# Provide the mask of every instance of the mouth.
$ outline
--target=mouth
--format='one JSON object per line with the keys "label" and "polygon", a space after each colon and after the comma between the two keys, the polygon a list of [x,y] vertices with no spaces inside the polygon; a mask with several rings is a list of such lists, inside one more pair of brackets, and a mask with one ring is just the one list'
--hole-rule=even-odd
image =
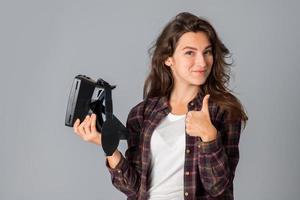
{"label": "mouth", "polygon": [[203,74],[207,71],[205,70],[200,70],[196,71],[192,71],[196,73]]}

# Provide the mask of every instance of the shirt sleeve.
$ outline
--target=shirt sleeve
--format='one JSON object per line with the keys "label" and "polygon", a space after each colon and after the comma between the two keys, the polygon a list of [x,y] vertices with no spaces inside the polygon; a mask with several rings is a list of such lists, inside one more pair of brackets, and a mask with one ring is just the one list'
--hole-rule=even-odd
{"label": "shirt sleeve", "polygon": [[125,158],[121,152],[121,160],[114,169],[110,168],[107,158],[105,163],[111,175],[112,184],[120,191],[124,193],[129,199],[135,199],[140,185],[141,165],[140,135],[142,115],[141,113],[142,105],[138,104],[136,107],[132,108],[128,115],[126,126],[128,130],[129,134],[127,140],[128,147],[125,153]]}
{"label": "shirt sleeve", "polygon": [[231,121],[226,121],[226,120],[222,122],[222,126],[220,130],[217,130],[217,137],[214,141],[204,142],[199,139],[198,148],[198,165],[200,176],[200,178],[205,189],[211,196],[216,197],[220,195],[229,187],[233,184],[234,174],[235,176],[235,170],[239,160],[239,141],[241,129],[241,120]]}

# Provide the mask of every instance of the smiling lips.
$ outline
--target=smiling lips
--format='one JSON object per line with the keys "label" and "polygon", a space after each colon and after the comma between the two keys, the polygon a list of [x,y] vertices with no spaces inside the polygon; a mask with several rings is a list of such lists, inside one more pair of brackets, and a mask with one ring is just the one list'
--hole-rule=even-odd
{"label": "smiling lips", "polygon": [[206,70],[201,70],[203,71],[200,70],[198,71],[192,71],[200,74],[204,74]]}

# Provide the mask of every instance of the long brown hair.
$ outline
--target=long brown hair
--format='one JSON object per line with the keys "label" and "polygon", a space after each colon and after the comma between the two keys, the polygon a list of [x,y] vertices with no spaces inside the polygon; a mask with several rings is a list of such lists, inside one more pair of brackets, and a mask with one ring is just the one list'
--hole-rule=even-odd
{"label": "long brown hair", "polygon": [[170,68],[165,65],[165,60],[169,57],[173,55],[179,39],[185,32],[204,32],[208,37],[212,46],[214,62],[209,76],[204,84],[199,87],[204,94],[210,94],[210,99],[212,99],[223,109],[229,113],[229,120],[241,119],[244,123],[244,128],[248,119],[248,118],[240,101],[231,93],[232,91],[227,87],[230,79],[230,67],[232,63],[227,63],[226,58],[230,57],[230,53],[229,51],[219,38],[216,32],[210,23],[206,19],[199,17],[187,12],[183,12],[174,17],[164,28],[153,46],[148,50],[151,58],[151,69],[149,74],[145,81],[143,94],[143,98],[146,98],[160,96],[166,96],[169,98],[172,90],[174,86],[174,82]]}

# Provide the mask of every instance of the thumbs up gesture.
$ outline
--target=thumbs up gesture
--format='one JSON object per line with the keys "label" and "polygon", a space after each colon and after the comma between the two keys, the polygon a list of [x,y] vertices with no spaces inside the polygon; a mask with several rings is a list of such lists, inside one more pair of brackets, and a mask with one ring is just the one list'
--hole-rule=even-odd
{"label": "thumbs up gesture", "polygon": [[189,111],[187,114],[186,120],[185,122],[186,128],[185,128],[188,135],[193,136],[200,137],[203,142],[208,142],[213,140],[216,139],[217,135],[217,130],[213,125],[211,122],[208,106],[209,95],[207,95],[203,98],[202,109],[199,111]]}

